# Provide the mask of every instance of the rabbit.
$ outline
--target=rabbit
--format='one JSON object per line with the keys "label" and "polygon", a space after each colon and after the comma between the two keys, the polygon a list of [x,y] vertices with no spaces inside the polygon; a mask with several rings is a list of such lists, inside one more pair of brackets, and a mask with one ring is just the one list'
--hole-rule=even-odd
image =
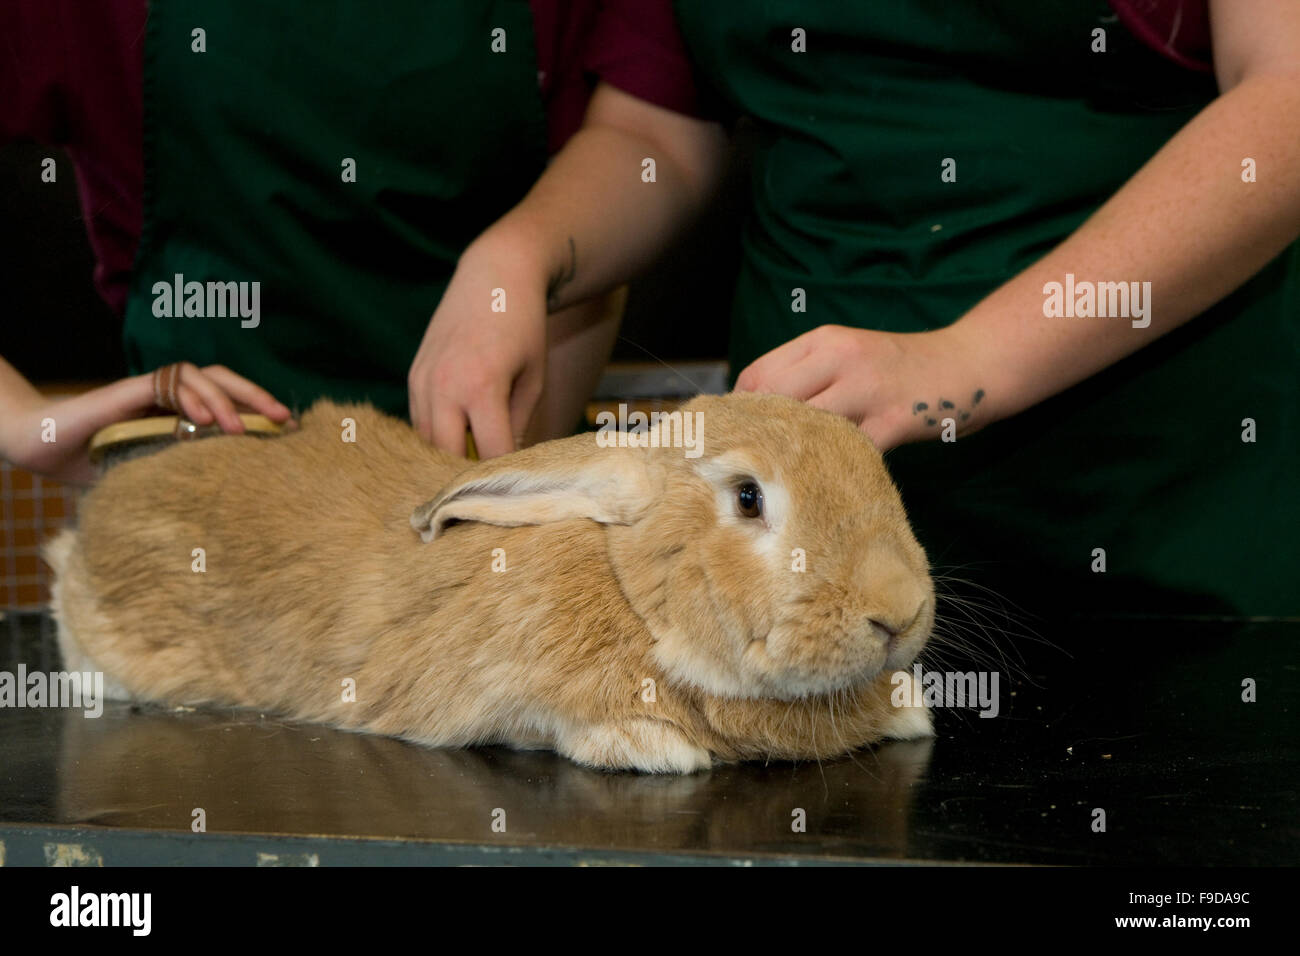
{"label": "rabbit", "polygon": [[684,774],[747,759],[825,759],[886,739],[931,736],[932,717],[924,706],[894,706],[895,672],[910,666],[930,635],[936,602],[928,564],[877,448],[846,419],[781,396],[734,393],[694,398],[679,410],[700,424],[695,452],[681,447],[681,419],[666,417],[627,441],[591,431],[473,464],[427,445],[410,426],[367,406],[317,401],[294,432],[271,440],[229,435],[183,444],[115,467],[82,499],[77,526],[49,542],[45,557],[56,573],[51,600],[66,668],[105,672],[106,696],[172,705],[241,707],[443,747],[501,744],[520,749],[550,749],[588,768]]}

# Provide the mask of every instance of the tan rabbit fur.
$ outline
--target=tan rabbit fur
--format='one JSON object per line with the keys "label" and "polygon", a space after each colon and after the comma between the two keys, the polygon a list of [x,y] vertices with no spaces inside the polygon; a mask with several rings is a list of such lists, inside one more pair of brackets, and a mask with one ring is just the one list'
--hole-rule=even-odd
{"label": "tan rabbit fur", "polygon": [[[929,635],[935,606],[928,566],[877,451],[849,422],[786,398],[735,394],[694,399],[682,409],[702,422],[702,454],[692,459],[681,447],[601,447],[594,434],[579,435],[476,464],[427,447],[410,427],[367,406],[316,403],[297,432],[271,441],[232,436],[193,442],[117,466],[83,499],[77,526],[51,543],[46,556],[57,573],[53,600],[66,667],[103,671],[115,695],[165,703],[234,705],[442,746],[488,744],[551,748],[589,767],[687,773],[721,761],[754,758],[829,758],[884,738],[930,734],[929,711],[891,706],[892,671],[909,666]],[[761,488],[763,514],[747,518],[737,506],[737,488],[749,481]],[[671,422],[659,424],[665,446],[673,435]],[[356,441],[343,440],[348,418]]]}

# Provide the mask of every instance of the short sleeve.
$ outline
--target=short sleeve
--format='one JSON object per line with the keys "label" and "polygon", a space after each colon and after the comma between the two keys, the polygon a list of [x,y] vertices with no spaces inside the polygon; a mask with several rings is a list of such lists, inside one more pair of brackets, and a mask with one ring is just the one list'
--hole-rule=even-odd
{"label": "short sleeve", "polygon": [[1209,23],[1208,0],[1109,0],[1110,4],[1126,27],[1144,43],[1162,55],[1186,68],[1204,72],[1212,70],[1211,37]]}
{"label": "short sleeve", "polygon": [[586,38],[583,60],[585,70],[623,91],[656,105],[687,115],[698,116],[700,110],[690,63],[676,21],[671,0],[605,0],[597,6],[596,22]]}

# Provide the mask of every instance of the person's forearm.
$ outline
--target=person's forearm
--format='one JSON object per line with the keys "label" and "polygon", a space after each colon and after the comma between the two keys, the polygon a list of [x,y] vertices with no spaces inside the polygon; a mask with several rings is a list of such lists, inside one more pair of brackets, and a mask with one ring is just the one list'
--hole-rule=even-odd
{"label": "person's forearm", "polygon": [[[942,333],[961,355],[972,387],[983,390],[987,399],[969,424],[972,428],[1023,410],[1105,368],[1204,311],[1251,277],[1300,234],[1300,75],[1277,73],[1249,77],[1210,104],[1069,238],[1049,254],[986,298]],[[1066,283],[1068,273],[1080,282],[1150,283],[1148,326],[1118,317],[1076,317],[1066,301],[1067,316],[1046,317],[1047,283]],[[1243,182],[1243,159],[1255,161],[1256,182]]]}
{"label": "person's forearm", "polygon": [[656,258],[696,213],[714,185],[723,149],[723,133],[716,126],[659,109],[604,85],[596,93],[584,125],[559,152],[524,200],[477,239],[466,254],[506,256],[523,265],[522,274],[544,276],[549,308],[552,312],[606,291],[628,280]]}
{"label": "person's forearm", "polygon": [[0,411],[6,411],[21,405],[28,405],[40,400],[40,393],[9,363],[0,356]]}
{"label": "person's forearm", "polygon": [[20,373],[0,356],[0,458],[12,460],[18,437],[12,434],[14,426],[22,420],[20,413],[37,405],[41,400],[40,394]]}

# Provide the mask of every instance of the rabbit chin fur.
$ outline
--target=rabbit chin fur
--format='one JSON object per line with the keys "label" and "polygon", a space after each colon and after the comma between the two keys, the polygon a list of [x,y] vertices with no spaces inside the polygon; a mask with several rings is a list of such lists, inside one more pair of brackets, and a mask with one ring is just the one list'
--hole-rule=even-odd
{"label": "rabbit chin fur", "polygon": [[[830,758],[886,737],[911,738],[932,733],[927,709],[891,705],[892,673],[909,665],[929,636],[935,607],[928,566],[877,451],[849,422],[776,395],[695,398],[683,411],[702,415],[704,454],[692,459],[673,447],[602,447],[587,433],[476,464],[431,449],[406,425],[367,406],[319,402],[303,417],[301,430],[271,441],[231,435],[184,444],[116,467],[82,501],[78,523],[45,549],[57,577],[52,600],[66,666],[103,671],[114,696],[169,704],[241,706],[442,747],[492,744],[551,749],[594,768],[686,773],[732,760]],[[765,511],[757,518],[740,514],[736,487],[751,481],[761,486]]]}

